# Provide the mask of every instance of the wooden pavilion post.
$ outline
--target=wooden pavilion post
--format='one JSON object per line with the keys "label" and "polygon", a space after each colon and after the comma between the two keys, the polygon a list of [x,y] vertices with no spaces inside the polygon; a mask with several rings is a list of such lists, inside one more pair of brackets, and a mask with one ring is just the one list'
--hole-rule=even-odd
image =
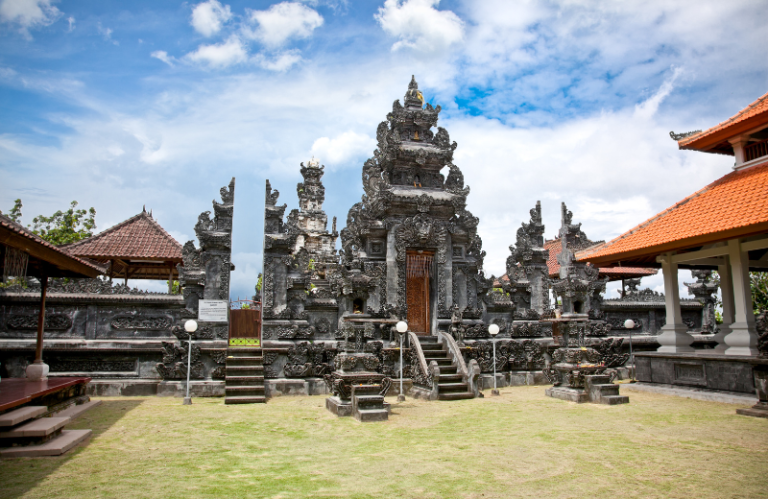
{"label": "wooden pavilion post", "polygon": [[49,370],[49,366],[42,361],[42,356],[45,322],[45,310],[48,282],[48,273],[44,265],[41,269],[40,279],[41,285],[41,297],[37,333],[35,355],[35,359],[33,363],[27,366],[26,371],[26,376],[28,380],[35,381],[41,381],[46,380]]}
{"label": "wooden pavilion post", "polygon": [[173,286],[173,266],[171,263],[169,272],[168,289],[168,294],[172,294]]}
{"label": "wooden pavilion post", "polygon": [[44,268],[41,273],[40,282],[41,280],[41,298],[38,322],[35,358],[34,362],[38,364],[42,362],[43,338],[44,334],[45,314],[46,300],[48,284],[48,278],[47,273]]}

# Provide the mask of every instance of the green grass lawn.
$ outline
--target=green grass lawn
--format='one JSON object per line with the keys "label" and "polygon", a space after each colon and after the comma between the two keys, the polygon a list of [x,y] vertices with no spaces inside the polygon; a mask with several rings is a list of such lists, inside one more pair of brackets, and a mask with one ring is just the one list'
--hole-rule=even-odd
{"label": "green grass lawn", "polygon": [[194,399],[192,406],[182,406],[179,398],[105,398],[103,405],[84,414],[67,428],[91,428],[94,432],[91,442],[57,458],[3,460],[0,464],[0,497],[71,498],[111,497],[120,498],[254,497],[457,498],[526,497],[535,498],[768,498],[768,420],[735,415],[738,406],[630,391],[630,404],[612,407],[588,404],[578,405],[544,396],[544,386],[503,388],[499,397],[453,402],[394,401],[389,422],[361,424],[351,418],[336,418],[324,409],[324,397],[277,397],[265,405],[224,406],[223,399]]}

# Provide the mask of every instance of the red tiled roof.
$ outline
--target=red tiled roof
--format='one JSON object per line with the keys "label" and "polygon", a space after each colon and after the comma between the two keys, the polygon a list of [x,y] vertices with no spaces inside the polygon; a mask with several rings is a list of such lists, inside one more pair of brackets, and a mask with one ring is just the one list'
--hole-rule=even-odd
{"label": "red tiled roof", "polygon": [[606,244],[581,251],[576,255],[579,260],[605,265],[625,260],[648,258],[669,251],[695,247],[729,239],[768,232],[768,164],[762,164],[728,174]]}
{"label": "red tiled roof", "polygon": [[[636,277],[642,277],[656,274],[657,270],[638,267],[599,267],[599,277],[608,277],[612,280],[624,279]],[[547,264],[550,278],[555,278],[559,277],[560,264],[557,259],[562,250],[561,240],[558,238],[544,242],[544,248],[549,250],[549,254]]]}
{"label": "red tiled roof", "polygon": [[[746,131],[764,124],[768,124],[768,93],[766,93],[748,106],[732,117],[709,129],[684,138],[678,141],[679,149],[689,149],[706,151],[711,149],[723,141]],[[726,152],[722,150],[717,152]]]}
{"label": "red tiled roof", "polygon": [[69,254],[101,260],[117,259],[175,261],[182,262],[182,246],[156,222],[148,212],[143,212],[96,235],[64,247]]}
{"label": "red tiled roof", "polygon": [[[30,247],[17,248],[28,253],[38,253],[34,248],[46,248],[42,251],[51,251],[58,255],[58,259],[60,263],[69,260],[75,265],[67,268],[62,270],[70,270],[76,272],[81,272],[76,269],[77,264],[83,265],[101,274],[106,273],[106,268],[90,260],[71,255],[60,247],[57,247],[4,215],[0,214],[0,227],[5,230],[23,238],[32,246]],[[6,237],[4,235],[0,240],[4,243],[16,247],[18,246],[5,241]],[[50,261],[42,256],[30,255],[42,261]]]}

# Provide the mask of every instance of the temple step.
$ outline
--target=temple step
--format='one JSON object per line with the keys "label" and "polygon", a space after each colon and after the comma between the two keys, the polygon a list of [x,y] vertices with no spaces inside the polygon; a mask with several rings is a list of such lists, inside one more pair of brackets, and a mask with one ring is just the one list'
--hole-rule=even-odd
{"label": "temple step", "polygon": [[465,392],[457,392],[443,393],[439,393],[438,399],[441,400],[446,401],[461,400],[470,399],[474,398],[474,393],[467,391]]}
{"label": "temple step", "polygon": [[611,395],[607,396],[602,396],[599,403],[609,405],[615,405],[629,403],[629,397],[620,395]]}
{"label": "temple step", "polygon": [[225,378],[225,404],[239,404],[266,403],[266,393],[264,381],[263,349],[254,347],[231,347],[227,351]]}
{"label": "temple step", "polygon": [[[57,456],[63,454],[77,445],[91,438],[92,430],[87,429],[85,430],[61,430],[61,434],[54,438],[44,443],[37,445],[22,446],[0,449],[0,458],[31,457]],[[51,418],[42,418],[46,420]]]}
{"label": "temple step", "polygon": [[27,420],[37,418],[46,413],[48,409],[44,406],[26,406],[0,415],[0,427],[8,427],[15,426]]}
{"label": "temple step", "polygon": [[34,437],[38,438],[48,436],[60,429],[71,421],[69,417],[44,417],[17,426],[11,429],[0,432],[0,439],[13,439]]}
{"label": "temple step", "polygon": [[234,404],[247,404],[262,403],[266,403],[266,398],[263,396],[225,396],[225,404],[229,405]]}
{"label": "temple step", "polygon": [[439,393],[461,392],[468,391],[467,383],[459,382],[461,383],[438,383],[439,389]]}
{"label": "temple step", "polygon": [[439,382],[440,384],[445,383],[458,382],[462,382],[463,376],[460,374],[441,374],[439,377]]}

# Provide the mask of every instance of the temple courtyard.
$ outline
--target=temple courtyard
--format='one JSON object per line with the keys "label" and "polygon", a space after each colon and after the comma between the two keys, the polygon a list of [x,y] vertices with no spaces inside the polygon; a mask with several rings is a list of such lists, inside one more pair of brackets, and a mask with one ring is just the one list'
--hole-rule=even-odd
{"label": "temple courtyard", "polygon": [[103,397],[103,404],[83,414],[68,427],[93,429],[91,441],[60,457],[37,459],[6,459],[0,467],[0,498],[62,498],[225,497],[486,498],[499,497],[574,498],[754,498],[765,497],[768,486],[768,419],[737,416],[736,405],[631,391],[632,403],[618,406],[570,403],[544,396],[542,386],[502,388],[500,396],[439,403],[410,399],[402,403],[388,397],[394,418],[376,425],[360,424],[352,418],[338,418],[325,410],[325,397],[275,397],[266,405],[225,405],[221,398],[195,398],[191,407],[172,397]]}

